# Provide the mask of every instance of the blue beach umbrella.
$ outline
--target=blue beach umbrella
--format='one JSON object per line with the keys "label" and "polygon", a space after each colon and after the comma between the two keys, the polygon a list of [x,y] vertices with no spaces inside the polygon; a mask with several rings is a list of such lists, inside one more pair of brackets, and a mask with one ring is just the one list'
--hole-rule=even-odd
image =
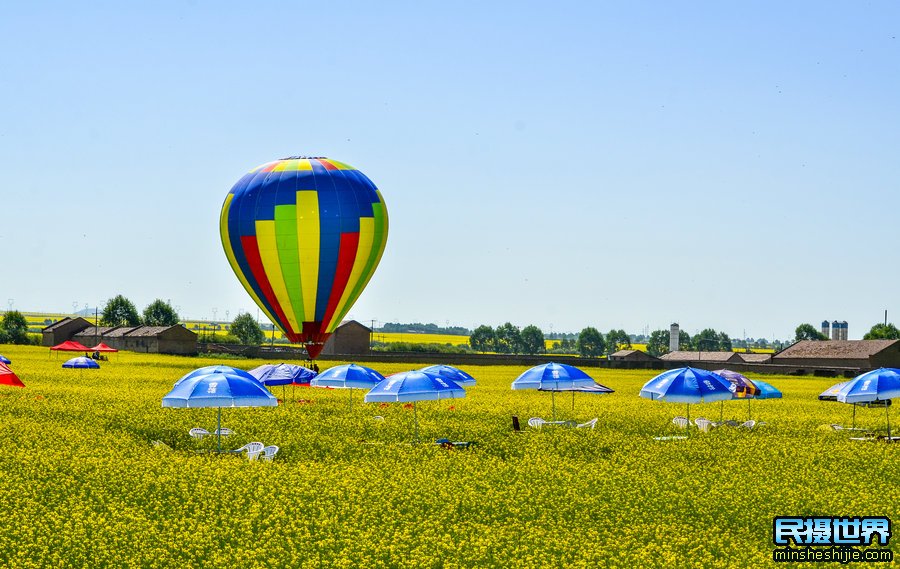
{"label": "blue beach umbrella", "polygon": [[7,364],[7,365],[11,364],[11,360],[2,355],[0,355],[0,363]]}
{"label": "blue beach umbrella", "polygon": [[250,370],[247,372],[266,386],[297,384],[309,384],[312,379],[316,376],[316,372],[299,365],[282,363],[278,364],[266,364]]}
{"label": "blue beach umbrella", "polygon": [[207,366],[196,369],[186,374],[174,383],[175,386],[184,381],[193,377],[210,373],[225,373],[230,372],[239,373],[245,371],[230,366],[220,365],[210,365],[212,366]]}
{"label": "blue beach umbrella", "polygon": [[837,395],[840,391],[848,382],[842,382],[832,386],[820,394],[818,397],[819,400],[830,401],[837,401]]}
{"label": "blue beach umbrella", "polygon": [[432,365],[420,369],[420,371],[437,374],[449,379],[461,386],[465,387],[477,385],[474,377],[467,373],[455,367],[448,365]]}
{"label": "blue beach umbrella", "polygon": [[162,407],[187,408],[218,408],[217,419],[218,449],[221,453],[221,408],[226,407],[264,407],[277,406],[277,399],[255,378],[245,371],[232,368],[226,370],[211,370],[193,375],[175,385],[169,393],[162,398]]}
{"label": "blue beach umbrella", "polygon": [[645,398],[687,404],[688,421],[689,419],[689,405],[693,403],[723,401],[732,399],[733,395],[730,389],[730,383],[716,373],[696,368],[686,367],[669,370],[658,375],[646,383],[642,388],[639,395]]}
{"label": "blue beach umbrella", "polygon": [[[849,383],[849,380],[844,382],[841,382],[830,387],[819,395],[817,399],[824,401],[837,401],[837,396],[841,389]],[[852,423],[851,428],[855,429],[855,417],[857,404],[854,403],[852,413]]]}
{"label": "blue beach umbrella", "polygon": [[754,395],[753,398],[758,399],[779,399],[783,397],[782,392],[770,384],[760,380],[753,380],[753,383],[760,389],[760,393],[758,395]]}
{"label": "blue beach umbrella", "polygon": [[[316,372],[302,366],[293,364],[279,363],[281,364],[266,364],[247,371],[267,387],[281,385],[284,397],[284,385],[309,385],[312,378],[316,377]],[[292,397],[294,392],[292,386]]]}
{"label": "blue beach umbrella", "polygon": [[99,364],[95,361],[87,357],[81,356],[69,360],[62,364],[63,368],[93,369],[98,369],[100,368]]}
{"label": "blue beach umbrella", "polygon": [[378,402],[412,402],[414,411],[415,435],[418,441],[418,427],[416,405],[416,401],[433,400],[465,397],[465,390],[454,382],[439,375],[421,371],[409,371],[391,375],[373,387],[365,396],[365,403]]}
{"label": "blue beach umbrella", "polygon": [[[878,401],[885,401],[900,397],[900,370],[892,368],[881,368],[860,375],[850,381],[840,389],[837,395],[837,401],[851,404],[872,403]],[[886,418],[887,422],[888,440],[891,440],[891,434],[889,418],[889,407],[885,405]]]}
{"label": "blue beach umbrella", "polygon": [[370,389],[386,379],[383,375],[373,369],[355,364],[346,364],[327,369],[316,376],[309,384],[314,387],[329,387],[349,390],[350,398],[350,406],[352,410],[352,392],[353,388]]}
{"label": "blue beach umbrella", "polygon": [[[511,390],[524,390],[533,389],[551,392],[552,410],[553,420],[555,420],[555,392],[561,391],[574,390],[578,388],[591,388],[599,385],[588,374],[576,367],[565,364],[560,364],[551,362],[532,367],[524,372],[512,382]],[[574,404],[574,392],[573,394],[573,406]]]}

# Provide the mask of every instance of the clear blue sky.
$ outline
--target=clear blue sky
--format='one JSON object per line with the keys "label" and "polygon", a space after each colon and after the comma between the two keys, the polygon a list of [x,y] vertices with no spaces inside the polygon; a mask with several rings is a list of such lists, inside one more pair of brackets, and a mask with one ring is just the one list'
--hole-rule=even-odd
{"label": "clear blue sky", "polygon": [[900,5],[894,2],[842,3],[800,2],[559,2],[349,3],[196,2],[119,3],[11,3],[0,9],[0,208],[0,308],[54,311],[99,304],[121,292],[142,308],[155,298],[170,299],[185,317],[202,318],[257,310],[227,264],[218,236],[218,213],[226,193],[245,171],[266,161],[294,154],[323,155],[353,164],[379,185],[389,209],[391,228],[384,259],[350,316],[364,320],[496,325],[505,321],[557,331],[663,328],[678,320],[689,333],[710,326],[735,336],[790,338],[797,323],[847,319],[853,339],[883,318],[883,309],[900,319],[897,215],[900,166]]}

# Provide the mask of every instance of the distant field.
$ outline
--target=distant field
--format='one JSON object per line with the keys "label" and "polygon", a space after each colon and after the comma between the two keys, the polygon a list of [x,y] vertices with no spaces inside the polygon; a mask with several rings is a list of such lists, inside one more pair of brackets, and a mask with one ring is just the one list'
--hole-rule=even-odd
{"label": "distant field", "polygon": [[468,343],[468,336],[440,334],[399,333],[392,333],[374,332],[371,337],[375,341],[387,343],[405,342],[412,343],[423,343],[450,344],[455,346]]}

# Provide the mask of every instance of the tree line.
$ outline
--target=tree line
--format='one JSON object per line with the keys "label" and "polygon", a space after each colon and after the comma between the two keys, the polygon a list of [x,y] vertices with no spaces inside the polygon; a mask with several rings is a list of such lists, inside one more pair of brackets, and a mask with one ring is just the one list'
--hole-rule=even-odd
{"label": "tree line", "polygon": [[563,338],[553,342],[548,351],[543,331],[537,325],[529,325],[520,329],[509,321],[494,328],[488,325],[480,325],[469,335],[469,344],[472,349],[479,352],[492,352],[510,354],[525,354],[532,355],[546,353],[559,353],[576,354],[586,357],[597,357],[615,352],[619,349],[631,347],[630,337],[622,330],[610,330],[605,336],[594,327],[586,327],[578,334],[576,339]]}
{"label": "tree line", "polygon": [[[178,314],[171,304],[160,299],[156,299],[147,306],[141,316],[133,303],[127,298],[120,294],[109,300],[106,304],[100,316],[100,326],[171,326],[178,325],[181,320]],[[228,334],[220,337],[218,341],[227,342],[235,342],[248,345],[258,345],[263,343],[264,335],[258,323],[249,313],[244,312],[238,314],[233,321]]]}

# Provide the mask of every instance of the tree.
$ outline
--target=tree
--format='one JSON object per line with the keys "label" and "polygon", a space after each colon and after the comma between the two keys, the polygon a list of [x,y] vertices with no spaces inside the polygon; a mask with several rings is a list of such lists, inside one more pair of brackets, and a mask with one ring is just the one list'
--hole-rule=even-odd
{"label": "tree", "polygon": [[[690,335],[690,334],[683,330],[679,330],[679,350],[685,351],[689,351],[693,349],[694,344],[694,340]],[[667,331],[667,339],[671,336]]]}
{"label": "tree", "polygon": [[720,350],[718,351],[724,351],[728,352],[733,351],[732,343],[730,338],[725,332],[720,332],[718,335],[718,342]]}
{"label": "tree", "polygon": [[146,307],[143,313],[143,324],[150,326],[173,326],[179,324],[179,317],[177,313],[169,303],[165,302],[160,299],[157,299]]}
{"label": "tree", "polygon": [[806,323],[798,326],[795,330],[795,341],[798,342],[804,340],[808,340],[819,341],[828,340],[828,337],[823,334],[810,324]]}
{"label": "tree", "polygon": [[27,319],[19,312],[14,310],[6,312],[0,324],[0,338],[4,343],[21,344],[29,344]]}
{"label": "tree", "polygon": [[886,324],[877,324],[872,327],[868,333],[864,335],[863,340],[887,339],[900,339],[900,330],[897,329],[894,324],[890,323]]}
{"label": "tree", "polygon": [[495,349],[498,353],[510,353],[517,354],[522,351],[522,341],[520,332],[518,328],[509,322],[507,322],[495,328],[495,339],[494,343]]}
{"label": "tree", "polygon": [[495,333],[492,327],[487,325],[481,325],[474,330],[469,337],[469,344],[472,349],[479,352],[484,352],[488,351],[493,347],[495,338]]}
{"label": "tree", "polygon": [[536,326],[530,325],[522,329],[520,334],[523,354],[537,354],[545,352],[545,345],[544,336],[542,330]]}
{"label": "tree", "polygon": [[656,330],[651,333],[647,343],[647,353],[653,356],[657,357],[668,353],[669,349],[669,340],[670,334],[668,330]]}
{"label": "tree", "polygon": [[103,310],[100,321],[101,324],[107,326],[138,326],[142,323],[140,317],[133,303],[122,295],[119,295],[109,300]]}
{"label": "tree", "polygon": [[586,327],[580,333],[578,337],[577,344],[578,353],[587,357],[594,357],[601,356],[605,350],[605,344],[603,336],[595,327]]}
{"label": "tree", "polygon": [[631,344],[630,338],[624,330],[620,329],[619,330],[611,329],[606,336],[607,349],[610,354],[620,349],[631,349]]}
{"label": "tree", "polygon": [[264,339],[264,335],[259,325],[256,321],[250,314],[245,312],[237,315],[231,325],[230,334],[238,338],[241,344],[250,345],[259,345],[263,343]]}

